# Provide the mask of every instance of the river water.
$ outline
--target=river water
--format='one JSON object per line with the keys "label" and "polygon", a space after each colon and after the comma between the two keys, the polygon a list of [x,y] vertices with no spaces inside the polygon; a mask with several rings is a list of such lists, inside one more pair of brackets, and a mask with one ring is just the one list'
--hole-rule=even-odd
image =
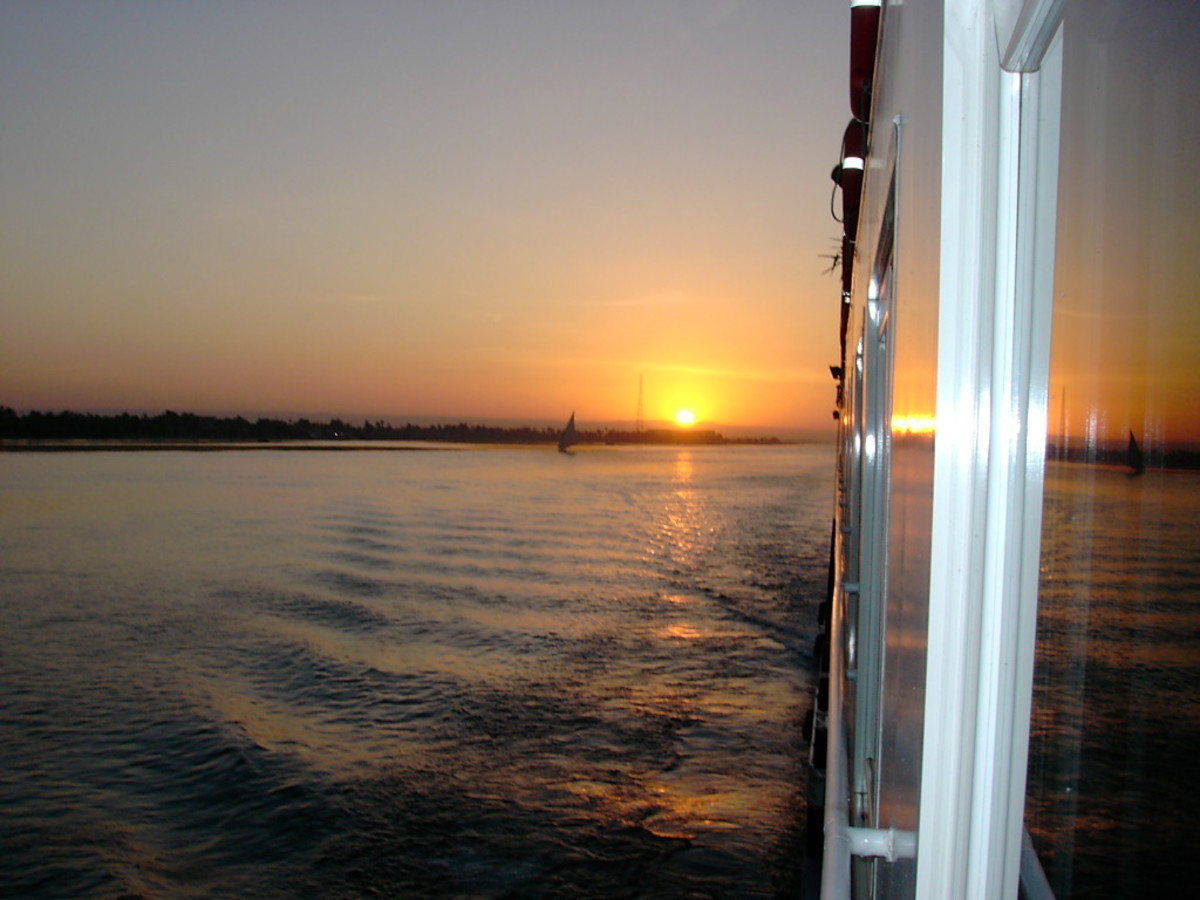
{"label": "river water", "polygon": [[792,895],[800,878],[806,775],[800,723],[807,708],[816,605],[824,598],[833,448],[803,447],[587,448],[569,456],[530,447],[348,452],[121,452],[0,454],[0,894],[22,898],[552,897],[768,897]]}

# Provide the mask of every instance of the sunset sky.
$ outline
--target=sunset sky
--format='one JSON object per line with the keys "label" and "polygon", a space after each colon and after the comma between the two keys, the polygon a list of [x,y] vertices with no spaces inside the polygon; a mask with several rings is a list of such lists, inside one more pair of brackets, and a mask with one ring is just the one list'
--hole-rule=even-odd
{"label": "sunset sky", "polygon": [[268,0],[213,2],[4,0],[0,16],[0,403],[20,409],[111,409],[525,419],[633,422],[641,375],[648,422],[691,409],[701,423],[779,427],[830,427],[834,388],[826,366],[837,361],[838,280],[823,273],[839,226],[829,218],[830,176],[846,119],[848,3],[765,0],[443,0],[432,2]]}

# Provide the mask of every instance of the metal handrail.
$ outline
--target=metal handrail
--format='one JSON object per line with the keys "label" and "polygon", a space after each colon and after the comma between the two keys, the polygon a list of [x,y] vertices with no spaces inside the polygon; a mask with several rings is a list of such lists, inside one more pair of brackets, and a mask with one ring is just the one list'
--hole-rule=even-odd
{"label": "metal handrail", "polygon": [[851,856],[879,857],[891,862],[916,856],[916,832],[891,828],[883,829],[851,826],[849,822],[848,759],[842,696],[845,670],[845,650],[843,632],[845,624],[845,590],[837,591],[837,602],[830,612],[830,640],[824,833],[824,845],[822,865],[821,900],[845,900],[851,893]]}
{"label": "metal handrail", "polygon": [[831,605],[829,629],[830,640],[826,768],[826,783],[821,892],[821,900],[842,900],[850,896],[850,875],[851,845],[848,814],[848,767],[842,705],[844,662],[843,629],[845,605],[844,592],[838,590]]}

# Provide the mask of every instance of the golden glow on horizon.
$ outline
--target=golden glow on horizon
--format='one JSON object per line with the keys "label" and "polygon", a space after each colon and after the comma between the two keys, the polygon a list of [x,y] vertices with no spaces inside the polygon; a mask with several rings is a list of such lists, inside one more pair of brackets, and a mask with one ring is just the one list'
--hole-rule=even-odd
{"label": "golden glow on horizon", "polygon": [[897,415],[892,418],[891,426],[893,434],[933,434],[936,430],[936,418],[932,416],[919,415],[903,416]]}
{"label": "golden glow on horizon", "polygon": [[[759,4],[715,21],[700,6],[641,4],[615,17],[604,3],[510,10],[385,3],[328,30],[322,10],[205,11],[205,27],[193,29],[191,10],[166,9],[132,33],[108,5],[96,4],[66,33],[51,11],[30,5],[0,56],[0,130],[17,141],[0,160],[0,179],[7,187],[0,225],[30,238],[0,246],[0,286],[8,302],[0,364],[6,405],[21,409],[175,411],[284,418],[560,422],[574,407],[590,422],[677,428],[676,411],[688,409],[704,427],[831,430],[827,361],[837,356],[837,291],[817,256],[828,240],[825,180],[796,177],[797,152],[823,173],[829,135],[844,128],[841,98],[814,93],[803,123],[776,114],[800,85],[838,69],[842,11]],[[318,104],[303,103],[307,88],[277,94],[278,85],[308,85],[313,58],[330,59]],[[214,79],[211,61],[227,30],[239,38]],[[709,81],[723,88],[698,105],[695,84]],[[133,105],[128,93],[142,83],[161,86]],[[790,74],[763,80],[767,57]],[[94,57],[94,33],[105,34],[105,54]],[[644,123],[667,118],[672,128],[645,130]],[[543,76],[552,66],[574,90]],[[810,43],[796,54],[789,32]],[[704,40],[673,42],[676,34],[704,35]],[[226,84],[250,86],[230,98]]]}
{"label": "golden glow on horizon", "polygon": [[694,412],[684,409],[678,411],[675,415],[675,420],[678,425],[685,427],[690,427],[695,424],[696,418]]}

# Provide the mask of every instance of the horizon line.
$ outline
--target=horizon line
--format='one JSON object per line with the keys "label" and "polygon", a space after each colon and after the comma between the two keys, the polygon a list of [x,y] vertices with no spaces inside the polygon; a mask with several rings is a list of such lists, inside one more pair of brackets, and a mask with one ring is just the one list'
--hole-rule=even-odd
{"label": "horizon line", "polygon": [[[160,415],[167,414],[256,419],[271,418],[289,421],[300,419],[340,419],[352,425],[356,420],[373,424],[381,420],[391,426],[406,424],[491,424],[500,427],[561,427],[565,419],[549,416],[465,416],[460,414],[406,413],[373,414],[364,412],[308,411],[269,409],[236,410],[230,409],[188,409],[181,407],[104,407],[56,408],[16,407],[0,403],[0,408],[8,408],[20,415],[29,413],[52,414],[68,413],[82,415]],[[781,431],[791,433],[820,434],[833,433],[834,428],[798,425],[732,424],[701,420],[685,428],[668,418],[647,420],[644,427],[661,426],[670,429],[685,431],[712,429],[734,429],[740,432],[753,431]],[[636,423],[633,418],[589,419],[585,417],[581,421],[590,428],[604,427],[612,429],[621,428],[636,432]]]}

